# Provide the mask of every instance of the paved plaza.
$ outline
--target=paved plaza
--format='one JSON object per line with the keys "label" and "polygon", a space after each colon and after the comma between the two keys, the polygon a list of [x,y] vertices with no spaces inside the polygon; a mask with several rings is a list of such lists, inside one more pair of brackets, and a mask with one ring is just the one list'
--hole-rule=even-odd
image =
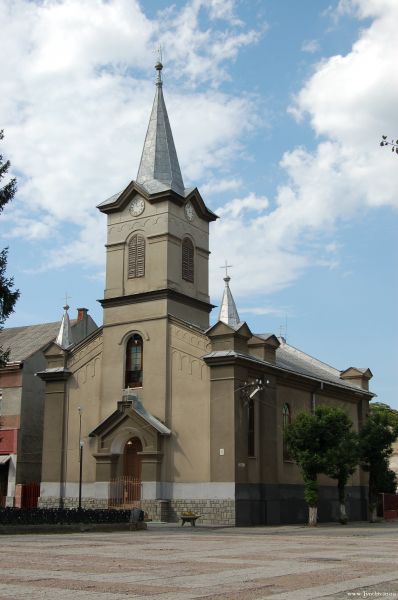
{"label": "paved plaza", "polygon": [[202,598],[209,600],[260,600],[266,597],[275,600],[326,598],[353,600],[361,598],[390,598],[398,600],[398,522],[380,524],[326,525],[311,529],[301,526],[238,528],[182,527],[150,523],[147,531],[102,533],[94,532],[55,534],[1,535],[0,600],[124,600],[128,599],[183,600]]}

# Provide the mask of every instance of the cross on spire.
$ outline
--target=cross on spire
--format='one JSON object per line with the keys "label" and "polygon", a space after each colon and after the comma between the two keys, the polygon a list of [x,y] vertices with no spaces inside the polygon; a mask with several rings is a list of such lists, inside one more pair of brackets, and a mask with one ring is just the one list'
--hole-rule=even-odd
{"label": "cross on spire", "polygon": [[224,269],[225,269],[225,276],[226,278],[229,277],[228,272],[228,268],[232,268],[233,265],[229,265],[227,260],[225,260],[225,265],[224,265],[219,268]]}
{"label": "cross on spire", "polygon": [[160,42],[157,49],[158,60],[161,64],[163,62],[162,55],[162,46]]}
{"label": "cross on spire", "polygon": [[67,292],[65,292],[65,304],[64,309],[67,310],[69,309],[68,300],[72,298],[71,297],[70,295],[69,297]]}

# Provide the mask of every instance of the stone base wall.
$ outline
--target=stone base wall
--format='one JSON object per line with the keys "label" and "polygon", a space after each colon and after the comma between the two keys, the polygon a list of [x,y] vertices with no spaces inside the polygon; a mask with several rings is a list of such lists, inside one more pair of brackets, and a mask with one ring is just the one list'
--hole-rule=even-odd
{"label": "stone base wall", "polygon": [[[151,521],[174,522],[179,522],[182,513],[190,511],[201,516],[198,524],[210,525],[231,526],[235,526],[235,501],[232,499],[223,500],[219,499],[197,500],[192,499],[188,500],[183,499],[161,500],[144,500],[134,502],[134,506],[143,510]],[[108,508],[108,502],[106,499],[82,498],[82,508],[88,509],[93,508],[99,508],[104,509]],[[39,508],[58,508],[60,505],[60,500],[56,497],[40,498],[38,504]],[[63,504],[65,508],[78,508],[78,498],[66,497]]]}
{"label": "stone base wall", "polygon": [[[82,508],[87,509],[104,509],[108,508],[108,499],[86,498],[82,498],[81,504]],[[61,504],[59,497],[39,497],[38,502],[38,508],[59,508]],[[71,497],[67,497],[64,499],[63,506],[65,508],[78,508],[79,502],[78,498]]]}
{"label": "stone base wall", "polygon": [[169,522],[178,522],[180,518],[181,513],[190,511],[203,517],[197,523],[207,525],[235,526],[235,501],[232,499],[203,499],[198,500],[192,499],[188,500],[182,499],[174,499],[170,501],[170,507]]}

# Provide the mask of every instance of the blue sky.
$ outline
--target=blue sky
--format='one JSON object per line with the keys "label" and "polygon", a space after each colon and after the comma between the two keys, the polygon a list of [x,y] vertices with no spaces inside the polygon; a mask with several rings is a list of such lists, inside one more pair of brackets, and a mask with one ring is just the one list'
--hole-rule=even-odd
{"label": "blue sky", "polygon": [[0,19],[3,25],[0,49],[9,59],[0,65],[0,75],[4,91],[0,99],[0,122],[6,133],[2,151],[10,159],[19,184],[18,195],[1,216],[1,246],[10,245],[9,268],[22,295],[8,326],[59,320],[67,290],[72,317],[77,307],[86,306],[99,324],[103,318],[97,300],[103,296],[105,219],[94,206],[125,187],[136,175],[154,93],[154,64],[159,40],[163,45],[165,97],[185,185],[197,185],[209,207],[222,217],[211,229],[211,293],[213,304],[219,304],[223,287],[221,265],[227,259],[233,265],[231,287],[242,319],[256,332],[287,332],[288,342],[338,368],[370,367],[373,373],[372,388],[381,400],[398,408],[395,372],[397,355],[397,253],[398,157],[379,145],[380,135],[397,136],[398,85],[396,76],[398,4],[395,0],[186,0],[177,2],[122,0],[50,0],[45,3],[19,0],[0,2]]}

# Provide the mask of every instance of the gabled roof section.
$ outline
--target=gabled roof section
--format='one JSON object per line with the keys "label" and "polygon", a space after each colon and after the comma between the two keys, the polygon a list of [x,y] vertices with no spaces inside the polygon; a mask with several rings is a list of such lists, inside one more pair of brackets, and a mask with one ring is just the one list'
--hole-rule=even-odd
{"label": "gabled roof section", "polygon": [[246,322],[240,322],[235,325],[229,325],[222,321],[219,321],[205,331],[205,334],[209,336],[226,335],[230,335],[236,333],[244,337],[249,338],[252,336],[252,332]]}
{"label": "gabled roof section", "polygon": [[117,424],[123,416],[130,410],[137,415],[162,435],[171,435],[171,430],[168,428],[159,420],[146,410],[136,395],[132,394],[128,394],[124,400],[118,402],[118,408],[95,428],[89,433],[89,437],[93,437],[102,435],[105,432],[111,427]]}
{"label": "gabled roof section", "polygon": [[345,370],[340,373],[341,378],[355,378],[362,377],[369,380],[374,376],[369,368],[363,368],[349,367],[349,368]]}
{"label": "gabled roof section", "polygon": [[163,65],[159,62],[154,66],[158,73],[156,84],[156,91],[149,123],[137,177],[137,183],[141,184],[150,194],[170,190],[175,192],[184,197],[184,185],[178,160],[166,107],[163,95],[161,73]]}
{"label": "gabled roof section", "polygon": [[132,180],[124,190],[110,197],[96,206],[102,212],[106,214],[122,210],[137,192],[151,203],[168,199],[181,206],[188,200],[191,201],[198,215],[209,222],[214,221],[219,217],[213,212],[207,208],[197,188],[190,188],[185,190],[185,196],[182,197],[171,190],[168,190],[154,194],[150,194],[143,186]]}
{"label": "gabled roof section", "polygon": [[250,345],[254,345],[262,343],[272,347],[277,348],[281,345],[276,335],[271,333],[266,333],[264,334],[254,334],[252,338],[249,342]]}

